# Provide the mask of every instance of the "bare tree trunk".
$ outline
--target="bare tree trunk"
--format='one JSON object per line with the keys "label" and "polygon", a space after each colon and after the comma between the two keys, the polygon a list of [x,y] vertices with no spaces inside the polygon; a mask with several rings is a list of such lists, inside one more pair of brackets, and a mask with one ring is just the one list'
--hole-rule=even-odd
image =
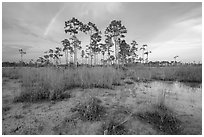
{"label": "bare tree trunk", "polygon": [[144,49],[142,55],[143,61],[142,61],[144,65]]}
{"label": "bare tree trunk", "polygon": [[123,62],[122,66],[124,67],[124,57],[123,59],[122,63]]}
{"label": "bare tree trunk", "polygon": [[21,53],[21,62],[23,62],[22,56],[23,56]]}
{"label": "bare tree trunk", "polygon": [[116,38],[114,38],[115,50],[115,62],[117,65],[117,47],[116,42]]}
{"label": "bare tree trunk", "polygon": [[66,64],[68,67],[68,49],[66,52]]}
{"label": "bare tree trunk", "polygon": [[73,53],[70,53],[71,58],[70,63],[70,67],[71,65],[74,61],[73,60]]}
{"label": "bare tree trunk", "polygon": [[103,55],[103,67],[104,65],[104,53]]}
{"label": "bare tree trunk", "polygon": [[96,66],[96,53],[94,53],[94,66]]}
{"label": "bare tree trunk", "polygon": [[91,67],[92,65],[92,59],[93,59],[91,54],[90,58],[91,56]]}
{"label": "bare tree trunk", "polygon": [[65,57],[66,65],[68,65],[67,58],[67,51],[65,49]]}
{"label": "bare tree trunk", "polygon": [[77,47],[74,47],[74,63],[76,67],[77,65]]}

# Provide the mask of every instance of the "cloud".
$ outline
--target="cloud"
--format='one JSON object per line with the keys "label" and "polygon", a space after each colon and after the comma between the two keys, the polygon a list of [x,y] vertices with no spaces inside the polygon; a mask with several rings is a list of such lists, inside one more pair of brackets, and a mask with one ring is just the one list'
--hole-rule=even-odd
{"label": "cloud", "polygon": [[33,47],[27,45],[11,44],[3,44],[2,49],[2,53],[5,53],[2,55],[3,61],[9,60],[16,61],[20,58],[19,49],[22,49],[27,52]]}
{"label": "cloud", "polygon": [[[96,24],[99,29],[103,32],[110,22],[114,19],[121,20],[123,25],[125,25],[128,31],[125,38],[127,42],[131,42],[132,40],[136,40],[140,46],[144,44],[148,44],[153,53],[149,57],[161,59],[172,56],[175,53],[185,56],[184,54],[188,53],[188,58],[201,60],[201,52],[202,44],[201,46],[202,40],[201,38],[202,34],[202,3],[159,3],[161,2],[153,3],[146,2],[144,3],[139,2],[107,3],[76,3],[70,2],[68,3],[3,3],[2,10],[2,47],[4,48],[3,53],[4,57],[11,58],[4,53],[6,46],[15,44],[20,45],[30,46],[32,47],[28,50],[32,52],[25,58],[36,58],[44,53],[43,52],[49,48],[54,48],[57,46],[61,46],[61,40],[71,37],[69,35],[64,33],[64,21],[75,17],[84,23],[88,23],[90,21]],[[84,34],[77,35],[82,42],[82,47],[89,43],[89,36]],[[14,49],[10,47],[11,51],[10,55],[12,55]],[[195,53],[189,54],[190,51],[194,51]],[[195,56],[197,52],[200,56]],[[6,52],[9,52],[8,46]]]}

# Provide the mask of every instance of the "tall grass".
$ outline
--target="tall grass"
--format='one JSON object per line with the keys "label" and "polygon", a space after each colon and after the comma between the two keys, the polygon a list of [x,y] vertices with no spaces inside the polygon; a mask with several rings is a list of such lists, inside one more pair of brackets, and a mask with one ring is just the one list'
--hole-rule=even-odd
{"label": "tall grass", "polygon": [[184,66],[168,67],[164,67],[160,68],[139,66],[140,67],[128,68],[124,74],[124,70],[115,69],[111,67],[106,67],[104,68],[100,67],[86,68],[88,67],[61,69],[63,68],[14,68],[3,68],[2,72],[2,76],[17,79],[21,79],[22,83],[22,91],[15,101],[28,101],[49,100],[53,100],[65,98],[70,97],[70,93],[65,91],[76,87],[87,88],[113,88],[114,85],[120,85],[121,78],[128,77],[137,81],[164,80],[188,82],[202,82],[202,66]]}
{"label": "tall grass", "polygon": [[190,82],[202,82],[202,66],[187,66],[163,67],[144,67],[139,66],[141,67],[136,67],[129,69],[126,73],[127,76],[136,81],[142,81],[159,80],[171,81]]}
{"label": "tall grass", "polygon": [[22,76],[21,73],[23,68],[12,68],[6,67],[8,68],[2,68],[2,77],[7,77],[11,79],[18,79]]}
{"label": "tall grass", "polygon": [[109,67],[105,68],[95,67],[97,68],[77,68],[75,69],[71,68],[64,70],[65,69],[47,68],[35,68],[25,69],[23,73],[21,73],[22,85],[22,91],[18,97],[16,97],[15,101],[30,101],[49,100],[53,100],[65,98],[70,96],[68,92],[65,92],[66,90],[71,89],[76,87],[87,88],[91,88],[95,87],[100,88],[113,88],[113,85],[118,85],[120,84],[121,74],[118,70]]}

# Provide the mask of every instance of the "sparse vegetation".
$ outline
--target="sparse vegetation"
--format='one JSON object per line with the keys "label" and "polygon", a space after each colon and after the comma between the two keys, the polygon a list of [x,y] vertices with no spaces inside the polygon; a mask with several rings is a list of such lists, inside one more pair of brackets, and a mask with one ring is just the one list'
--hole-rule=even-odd
{"label": "sparse vegetation", "polygon": [[[112,20],[103,33],[94,23],[90,22],[86,24],[74,17],[64,22],[64,31],[67,35],[65,39],[61,41],[62,47],[58,47],[45,49],[44,55],[40,56],[35,62],[32,58],[29,63],[23,62],[23,57],[26,53],[23,49],[19,49],[21,59],[19,63],[8,63],[10,62],[1,63],[5,66],[14,66],[14,68],[2,68],[2,76],[7,78],[3,81],[2,85],[8,85],[4,91],[2,112],[3,114],[3,122],[9,119],[3,128],[3,134],[9,133],[16,134],[37,134],[47,132],[61,134],[92,134],[115,135],[124,135],[136,133],[147,134],[146,129],[149,129],[153,133],[176,135],[184,133],[181,125],[190,121],[178,119],[176,111],[167,107],[167,98],[174,101],[180,105],[184,102],[185,106],[183,112],[188,113],[195,110],[188,108],[198,105],[194,109],[197,111],[195,120],[191,119],[195,123],[194,127],[203,127],[196,123],[200,118],[202,107],[199,103],[203,101],[195,100],[196,95],[201,98],[200,93],[195,91],[195,96],[180,100],[179,96],[193,95],[189,92],[177,94],[179,87],[176,83],[183,82],[196,82],[200,84],[202,81],[202,64],[190,64],[186,65],[175,60],[179,57],[175,56],[173,62],[163,61],[149,62],[149,54],[152,53],[149,49],[149,45],[145,44],[140,45],[134,40],[130,43],[124,38],[127,31],[121,20]],[[175,93],[170,92],[172,87],[167,90],[163,87],[158,90],[154,84],[150,85],[151,81],[175,81],[176,88]],[[52,26],[59,15],[65,8],[63,6],[52,20],[46,31]],[[18,122],[10,130],[8,127],[11,117]],[[44,40],[57,43],[54,39],[47,35],[46,32],[43,37]],[[61,63],[62,52],[64,52],[66,65]],[[89,35],[89,42],[85,41],[84,33]],[[194,133],[199,134],[202,129],[199,129]],[[7,118],[7,113],[14,113]],[[90,43],[83,46],[84,42]],[[34,37],[39,35],[32,33]],[[78,57],[81,57],[81,61],[79,61]],[[150,89],[154,88],[154,92]],[[81,53],[81,55],[76,54]]]}
{"label": "sparse vegetation", "polygon": [[[190,66],[186,67],[182,66],[174,67],[152,68],[141,66],[136,68],[131,67],[126,70],[119,69],[115,69],[111,67],[99,67],[89,68],[83,67],[75,69],[70,68],[65,70],[64,69],[46,68],[3,68],[2,73],[3,77],[8,77],[12,79],[16,79],[20,78],[22,82],[22,91],[19,96],[15,98],[15,101],[28,101],[51,100],[56,100],[70,97],[69,93],[64,91],[77,87],[86,88],[94,88],[92,87],[101,88],[112,88],[116,85],[121,85],[121,79],[126,77],[134,80],[135,81],[147,81],[154,80],[175,81],[175,80],[183,82],[202,82],[202,67],[196,66]],[[132,81],[125,79],[124,82],[127,83],[132,83]]]}
{"label": "sparse vegetation", "polygon": [[2,113],[4,114],[12,108],[9,106],[3,106],[2,109]]}
{"label": "sparse vegetation", "polygon": [[101,120],[104,116],[106,112],[106,111],[105,107],[100,104],[101,102],[102,101],[94,97],[92,97],[90,98],[84,102],[81,102],[78,104],[73,108],[72,107],[72,112],[77,112],[76,116],[77,115],[79,116],[81,120],[86,121],[96,121]]}
{"label": "sparse vegetation", "polygon": [[181,134],[181,122],[170,109],[165,106],[166,105],[161,106],[161,104],[158,106],[156,106],[155,110],[151,112],[145,112],[139,113],[137,114],[138,118],[152,125],[158,130],[165,133],[166,134],[170,135],[174,135]]}
{"label": "sparse vegetation", "polygon": [[121,124],[113,120],[108,121],[110,122],[104,124],[102,129],[104,130],[103,134],[106,135],[127,135],[128,131],[128,129],[123,125],[119,125]]}
{"label": "sparse vegetation", "polygon": [[106,118],[104,123],[102,124],[102,128],[101,130],[102,134],[107,135],[126,135],[130,133],[130,132],[127,126],[125,126],[126,122],[127,122],[132,119],[131,118],[132,114],[129,109],[123,106],[117,106],[116,108],[112,109],[111,109]]}

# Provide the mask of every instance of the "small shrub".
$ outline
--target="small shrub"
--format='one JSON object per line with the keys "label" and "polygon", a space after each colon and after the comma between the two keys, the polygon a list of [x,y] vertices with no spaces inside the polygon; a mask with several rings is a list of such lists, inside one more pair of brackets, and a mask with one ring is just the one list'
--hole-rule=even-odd
{"label": "small shrub", "polygon": [[174,135],[182,133],[181,132],[181,121],[174,116],[174,114],[165,106],[163,106],[159,105],[161,106],[156,106],[156,110],[152,111],[154,112],[149,112],[139,113],[138,112],[137,117],[141,120],[151,124],[157,129],[162,132],[166,134]]}
{"label": "small shrub", "polygon": [[133,83],[135,82],[130,79],[126,79],[125,78],[124,83],[129,84],[135,84]]}
{"label": "small shrub", "polygon": [[131,111],[127,108],[123,106],[118,106],[113,109],[112,108],[109,114],[108,112],[108,114],[105,121],[102,125],[101,131],[100,129],[101,134],[108,135],[126,135],[130,133],[128,127],[124,124],[130,120],[131,120],[131,115],[132,115]]}
{"label": "small shrub", "polygon": [[101,120],[106,112],[105,107],[104,108],[101,104],[100,106],[101,100],[98,99],[94,97],[92,97],[87,101],[82,103],[82,102],[78,104],[73,108],[72,107],[72,112],[76,112],[77,110],[77,115],[79,115],[80,119],[84,121],[96,121]]}
{"label": "small shrub", "polygon": [[9,106],[3,106],[2,108],[2,112],[3,114],[10,110],[12,108]]}
{"label": "small shrub", "polygon": [[25,117],[22,115],[15,115],[14,118],[17,119],[21,119]]}
{"label": "small shrub", "polygon": [[104,130],[103,134],[106,135],[127,135],[128,131],[124,125],[119,125],[121,124],[113,120],[112,120],[107,124],[102,126],[103,130]]}

